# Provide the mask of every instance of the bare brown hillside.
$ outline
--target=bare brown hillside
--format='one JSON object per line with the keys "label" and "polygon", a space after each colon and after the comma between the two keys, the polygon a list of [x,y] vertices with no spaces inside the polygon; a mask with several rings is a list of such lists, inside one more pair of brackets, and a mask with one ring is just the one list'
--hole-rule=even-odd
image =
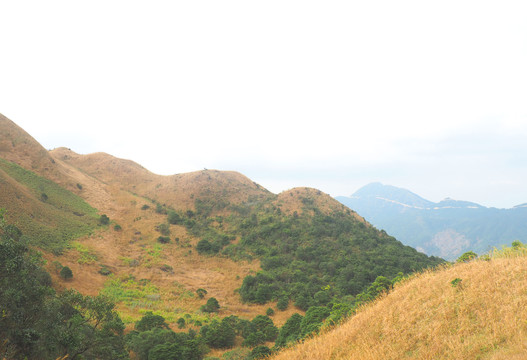
{"label": "bare brown hillside", "polygon": [[156,175],[134,162],[129,160],[119,159],[104,153],[98,153],[86,155],[79,155],[68,149],[59,148],[50,152],[53,157],[108,185],[117,186],[121,189],[172,207],[177,210],[194,209],[196,200],[221,200],[226,203],[237,204],[273,195],[262,187],[241,174],[233,171],[206,170],[169,176]]}

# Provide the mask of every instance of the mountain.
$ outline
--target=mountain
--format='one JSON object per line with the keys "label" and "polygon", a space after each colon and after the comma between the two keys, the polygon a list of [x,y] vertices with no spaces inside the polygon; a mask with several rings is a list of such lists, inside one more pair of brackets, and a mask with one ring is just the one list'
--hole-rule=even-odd
{"label": "mountain", "polygon": [[515,240],[527,241],[527,208],[525,204],[509,209],[488,208],[472,202],[455,200],[447,198],[437,203],[426,200],[407,190],[378,183],[372,183],[360,189],[350,197],[336,197],[337,200],[359,213],[375,226],[385,230],[404,243],[430,255],[439,256],[448,259],[454,259],[467,251],[474,251],[478,253],[485,253],[493,248],[508,244]]}
{"label": "mountain", "polygon": [[[218,325],[215,320],[227,319],[244,324],[251,319],[274,313],[271,318],[263,320],[281,326],[295,313],[303,313],[312,308],[329,309],[337,300],[353,304],[378,278],[391,279],[443,263],[442,259],[425,255],[372,226],[363,217],[316,188],[297,187],[276,195],[236,171],[205,170],[169,176],[156,175],[134,162],[103,153],[82,155],[64,147],[48,151],[16,124],[0,116],[0,208],[6,209],[9,223],[20,227],[31,247],[41,250],[55,287],[59,291],[72,288],[86,295],[102,294],[113,301],[128,330],[149,310],[162,317],[177,331],[182,321],[186,328],[200,333],[200,338],[216,351],[215,356],[225,352],[212,336],[205,336],[206,330]],[[237,344],[250,340],[251,347],[261,343],[262,337],[237,329]],[[61,273],[64,268],[71,270],[72,277],[62,278]],[[209,301],[214,306],[209,314]]]}
{"label": "mountain", "polygon": [[525,345],[525,332],[527,328],[527,314],[524,310],[527,299],[527,248],[523,247],[514,251],[510,248],[503,252],[496,252],[487,258],[424,272],[395,285],[394,289],[374,302],[361,308],[344,323],[288,349],[271,358],[275,360],[288,360],[399,359],[525,359],[527,352]]}

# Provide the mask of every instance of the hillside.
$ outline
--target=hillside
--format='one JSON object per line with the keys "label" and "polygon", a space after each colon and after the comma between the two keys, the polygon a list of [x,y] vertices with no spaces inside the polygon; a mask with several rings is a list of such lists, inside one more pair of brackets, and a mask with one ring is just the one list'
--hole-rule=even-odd
{"label": "hillside", "polygon": [[340,202],[361,214],[368,221],[378,228],[385,230],[404,243],[430,255],[438,256],[451,260],[456,258],[467,251],[474,251],[478,253],[484,253],[495,247],[510,243],[515,240],[527,241],[527,208],[520,205],[510,209],[488,208],[471,202],[448,199],[435,203],[422,198],[410,191],[392,186],[373,183],[361,188],[350,197],[336,197]]}
{"label": "hillside", "polygon": [[[64,147],[47,152],[30,136],[6,118],[1,124],[3,151],[0,160],[0,173],[2,177],[1,208],[6,208],[9,221],[21,226],[31,246],[41,249],[56,290],[72,288],[88,295],[103,294],[113,301],[128,331],[149,311],[163,317],[172,329],[179,331],[194,330],[219,356],[227,350],[224,344],[218,344],[213,336],[204,334],[221,321],[229,321],[224,326],[237,326],[235,342],[237,348],[243,342],[253,347],[264,342],[271,347],[279,332],[272,330],[268,338],[249,333],[247,322],[251,320],[271,322],[273,328],[282,326],[296,313],[302,314],[314,307],[328,313],[335,304],[353,305],[379,276],[391,280],[399,276],[442,263],[442,259],[427,256],[403,244],[385,232],[377,230],[356,213],[317,189],[299,187],[275,195],[238,172],[230,171],[205,170],[169,176],[156,175],[134,162],[102,153],[82,155]],[[67,232],[67,236],[46,236],[46,228],[61,234],[79,221],[90,219],[88,228]],[[65,267],[72,270],[73,277],[65,280],[60,274]],[[304,330],[311,331],[323,323],[321,317]],[[215,300],[219,307],[209,311],[203,307]],[[181,320],[186,326],[179,330]]]}
{"label": "hillside", "polygon": [[399,284],[386,296],[360,309],[357,314],[340,326],[284,351],[271,359],[278,360],[313,359],[319,360],[335,359],[524,359],[527,355],[527,314],[525,310],[527,303],[527,247],[515,251],[511,249],[493,254],[491,260],[477,260],[445,267],[436,271],[425,271]]}

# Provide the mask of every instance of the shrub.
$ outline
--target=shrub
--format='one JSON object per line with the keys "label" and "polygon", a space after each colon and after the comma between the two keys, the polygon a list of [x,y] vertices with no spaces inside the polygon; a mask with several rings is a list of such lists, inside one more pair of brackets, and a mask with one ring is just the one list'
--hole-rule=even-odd
{"label": "shrub", "polygon": [[160,232],[161,234],[166,236],[170,235],[170,229],[169,224],[165,223],[163,223],[156,226],[156,230]]}
{"label": "shrub", "polygon": [[180,329],[184,328],[186,324],[185,318],[181,317],[177,320],[178,328]]}
{"label": "shrub", "polygon": [[199,298],[203,299],[206,294],[208,293],[207,290],[203,289],[204,288],[200,288],[196,290],[196,294],[197,294]]}
{"label": "shrub", "polygon": [[170,224],[176,225],[181,224],[183,223],[183,219],[179,214],[172,210],[171,209],[168,213],[167,220]]}
{"label": "shrub", "polygon": [[135,329],[140,332],[147,331],[151,330],[155,328],[160,328],[169,329],[168,325],[163,317],[159,315],[155,315],[149,310],[140,320],[135,323]]}
{"label": "shrub", "polygon": [[262,345],[258,345],[260,346],[255,347],[250,353],[247,359],[249,360],[253,360],[260,359],[270,356],[272,353],[271,349],[270,349],[266,346]]}
{"label": "shrub", "polygon": [[284,295],[280,297],[277,303],[277,309],[281,311],[285,311],[287,309],[289,302],[289,301],[288,297]]}
{"label": "shrub", "polygon": [[143,206],[142,204],[141,210],[146,210],[150,209],[150,206],[146,204],[144,204]]}
{"label": "shrub", "polygon": [[160,267],[160,270],[168,273],[173,273],[174,271],[173,272],[173,267],[169,265],[165,264]]}
{"label": "shrub", "polygon": [[114,226],[114,230],[117,231],[121,231],[122,229],[122,228],[119,224],[115,224]]}
{"label": "shrub", "polygon": [[266,311],[266,315],[268,316],[272,316],[276,313],[275,312],[272,308],[268,308]]}
{"label": "shrub", "polygon": [[107,215],[103,214],[102,214],[99,219],[99,224],[104,225],[108,225],[110,221],[109,217]]}
{"label": "shrub", "polygon": [[236,334],[234,329],[225,317],[220,323],[218,320],[213,320],[210,325],[203,326],[200,331],[201,336],[202,336],[206,343],[208,345],[214,348],[230,348],[234,346]]}
{"label": "shrub", "polygon": [[64,266],[60,271],[60,275],[63,279],[67,280],[72,278],[73,277],[73,273],[71,269],[67,266]]}
{"label": "shrub", "polygon": [[170,242],[171,241],[170,237],[166,236],[159,236],[157,240],[159,243],[166,244]]}
{"label": "shrub", "polygon": [[457,259],[457,262],[468,262],[478,257],[478,255],[472,251],[467,251],[469,252],[466,252]]}
{"label": "shrub", "polygon": [[206,312],[213,313],[211,312],[216,312],[219,310],[220,306],[218,300],[213,297],[212,297],[208,299],[206,304],[202,306],[201,306],[200,310]]}
{"label": "shrub", "polygon": [[104,276],[107,276],[111,274],[112,273],[110,269],[109,269],[105,266],[104,265],[99,269],[98,273]]}

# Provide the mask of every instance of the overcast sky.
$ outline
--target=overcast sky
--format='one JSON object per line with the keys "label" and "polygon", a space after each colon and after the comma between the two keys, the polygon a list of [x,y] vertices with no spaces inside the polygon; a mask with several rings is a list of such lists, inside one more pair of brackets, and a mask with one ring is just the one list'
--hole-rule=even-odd
{"label": "overcast sky", "polygon": [[403,187],[435,202],[447,197],[477,202],[485,206],[508,207],[527,202],[527,1],[286,1],[213,0],[209,1],[6,1],[0,0],[0,112],[25,129],[47,149],[64,146],[82,154],[101,151],[137,162],[156,173],[166,175],[204,169],[237,170],[275,193],[297,186],[312,186],[333,196],[350,194],[372,181]]}

